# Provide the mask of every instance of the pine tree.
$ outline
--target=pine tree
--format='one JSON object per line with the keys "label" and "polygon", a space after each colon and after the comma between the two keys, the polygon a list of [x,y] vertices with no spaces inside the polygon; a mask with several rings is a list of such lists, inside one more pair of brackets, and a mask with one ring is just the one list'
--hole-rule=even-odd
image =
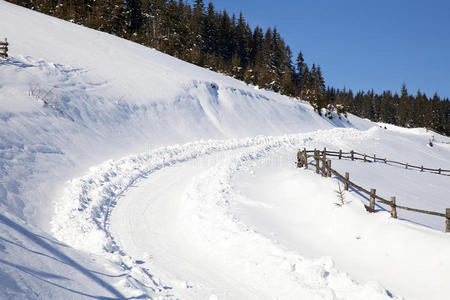
{"label": "pine tree", "polygon": [[268,28],[264,36],[263,45],[261,50],[259,59],[261,60],[259,64],[255,68],[257,73],[258,85],[263,88],[273,89],[276,82],[276,78],[274,64],[275,66],[274,59],[274,52],[273,50],[274,46],[273,39],[273,33],[271,28]]}
{"label": "pine tree", "polygon": [[325,82],[320,66],[317,66],[316,74],[315,77],[316,81],[315,83],[315,87],[317,91],[316,93],[317,109],[319,113],[320,114],[321,114],[321,110],[326,107],[325,88]]}
{"label": "pine tree", "polygon": [[400,102],[399,104],[397,113],[398,117],[399,125],[402,126],[410,127],[411,126],[409,97],[407,89],[405,84],[403,83],[401,90]]}
{"label": "pine tree", "polygon": [[232,35],[233,31],[233,25],[231,20],[229,16],[225,10],[219,17],[220,20],[217,41],[217,54],[223,61],[227,62],[231,61],[233,53],[233,39]]}
{"label": "pine tree", "polygon": [[306,64],[305,66],[302,74],[301,85],[301,89],[300,98],[306,101],[310,101],[311,98],[312,100],[312,93],[313,79],[310,71],[308,66]]}
{"label": "pine tree", "polygon": [[283,73],[281,81],[281,89],[282,93],[292,97],[295,96],[296,92],[296,87],[293,78],[292,74],[293,74],[291,69],[287,67],[286,67],[284,72]]}
{"label": "pine tree", "polygon": [[302,90],[302,99],[303,99],[311,103],[315,110],[321,115],[322,113],[322,108],[326,107],[325,88],[325,84],[320,67],[313,64],[310,72],[306,65],[305,69],[302,82],[303,85]]}
{"label": "pine tree", "polygon": [[303,73],[305,73],[307,66],[304,60],[302,52],[300,51],[298,55],[296,60],[296,64],[295,83],[297,88],[298,94],[301,98],[302,92],[303,81],[305,74]]}
{"label": "pine tree", "polygon": [[127,0],[126,3],[126,7],[128,22],[128,33],[131,34],[137,34],[140,30],[143,22],[142,9],[142,5],[141,0]]}
{"label": "pine tree", "polygon": [[246,22],[244,18],[241,12],[235,29],[236,43],[236,53],[240,58],[241,63],[243,68],[247,67],[250,61],[250,55],[252,38],[252,34],[249,26]]}
{"label": "pine tree", "polygon": [[205,22],[205,14],[204,9],[205,9],[204,5],[203,0],[195,0],[193,12],[192,25],[191,29],[194,36],[194,41],[195,45],[202,45],[204,42],[203,37]]}
{"label": "pine tree", "polygon": [[204,23],[202,29],[202,50],[205,55],[210,55],[217,52],[217,45],[218,25],[217,18],[213,4],[210,2],[208,5],[207,14],[204,20]]}
{"label": "pine tree", "polygon": [[244,76],[243,68],[241,66],[241,60],[240,56],[236,53],[235,53],[232,58],[231,60],[229,73],[234,77],[238,79],[242,80]]}

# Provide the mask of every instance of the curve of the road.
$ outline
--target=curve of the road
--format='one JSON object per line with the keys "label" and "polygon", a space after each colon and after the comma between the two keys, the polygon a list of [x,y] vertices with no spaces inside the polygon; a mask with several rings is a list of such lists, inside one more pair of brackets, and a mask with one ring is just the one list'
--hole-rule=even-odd
{"label": "curve of the road", "polygon": [[130,156],[116,161],[109,161],[91,169],[87,175],[71,180],[62,199],[56,203],[56,213],[51,225],[55,236],[75,248],[97,255],[105,256],[123,267],[129,275],[122,288],[135,296],[138,290],[150,297],[193,299],[391,299],[391,295],[379,285],[373,282],[359,284],[335,268],[329,259],[308,259],[253,230],[235,216],[230,208],[230,204],[236,196],[231,183],[236,172],[243,168],[251,168],[274,151],[299,147],[313,147],[349,137],[360,141],[367,138],[367,133],[350,129],[335,129],[328,131],[318,131],[313,133],[270,137],[262,136],[240,140],[204,141],[161,148],[144,154]]}

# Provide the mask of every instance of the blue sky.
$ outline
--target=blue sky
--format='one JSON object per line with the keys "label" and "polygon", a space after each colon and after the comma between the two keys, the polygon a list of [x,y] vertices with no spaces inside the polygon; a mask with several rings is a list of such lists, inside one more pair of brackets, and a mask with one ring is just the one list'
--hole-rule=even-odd
{"label": "blue sky", "polygon": [[435,92],[444,97],[450,97],[450,1],[440,0],[314,0],[261,0],[257,1],[233,0],[211,0],[216,8],[238,14],[241,10],[252,27],[259,25],[265,28],[276,26],[293,51],[295,56],[301,49],[308,64],[317,63],[321,65],[327,84],[340,88],[345,86],[356,90],[373,88],[376,92],[386,89],[398,91],[404,81],[411,93],[416,93],[418,89],[430,96]]}

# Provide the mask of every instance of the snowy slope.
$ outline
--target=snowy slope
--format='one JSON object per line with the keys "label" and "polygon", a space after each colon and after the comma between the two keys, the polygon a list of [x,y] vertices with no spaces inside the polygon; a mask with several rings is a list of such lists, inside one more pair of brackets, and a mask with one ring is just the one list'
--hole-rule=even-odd
{"label": "snowy slope", "polygon": [[[2,97],[5,103],[2,107],[2,120],[10,126],[2,126],[3,149],[8,150],[8,166],[20,154],[20,159],[30,164],[49,159],[48,164],[56,163],[54,157],[64,154],[56,164],[59,168],[48,168],[56,177],[67,176],[63,180],[71,178],[64,169],[78,169],[82,173],[89,165],[102,162],[105,158],[114,157],[176,142],[186,142],[201,138],[247,136],[259,134],[278,134],[333,127],[334,125],[314,115],[309,106],[272,93],[256,90],[236,80],[196,67],[155,51],[118,38],[45,16],[1,1],[0,13],[3,35],[9,37],[11,59],[2,62]],[[17,197],[12,186],[17,190],[22,186],[11,181],[7,196],[9,208],[17,206],[14,213],[22,216],[27,204]],[[14,179],[34,175],[30,169],[18,170],[19,166],[15,163],[10,172],[14,172]],[[34,185],[31,179],[25,192],[37,188],[42,193],[48,193],[50,183]],[[35,198],[37,194],[33,192],[29,197]],[[32,212],[27,212],[27,219],[31,217]],[[51,104],[44,107],[43,100]]]}
{"label": "snowy slope", "polygon": [[[368,271],[357,269],[335,243],[329,243],[336,252],[317,251],[324,242],[301,234],[295,237],[285,228],[275,234],[276,224],[285,224],[289,212],[302,207],[278,205],[281,215],[259,215],[255,207],[277,198],[279,191],[267,184],[257,197],[241,185],[257,178],[245,174],[258,166],[263,168],[267,157],[277,160],[277,167],[269,170],[282,174],[285,165],[291,180],[297,176],[292,169],[296,147],[323,147],[386,152],[396,158],[433,167],[450,166],[450,148],[445,142],[428,149],[425,145],[432,134],[421,130],[379,129],[376,124],[352,116],[347,120],[320,118],[306,103],[252,87],[231,78],[200,68],[134,43],[59,20],[0,1],[0,38],[7,37],[10,43],[10,59],[0,62],[0,261],[0,297],[7,299],[115,298],[248,299],[383,299],[391,297],[391,292],[417,299],[429,294],[437,300],[449,290],[439,285],[449,272],[449,236],[414,224],[409,241],[417,243],[426,238],[443,252],[422,276],[436,283],[420,291],[406,289],[401,281],[385,281],[382,275],[389,273],[384,264],[377,270],[363,259],[359,261]],[[367,217],[356,196],[352,196],[350,228]],[[441,187],[432,195],[440,199],[449,192],[443,180],[430,178],[430,183]],[[438,223],[407,216],[410,220],[440,229]],[[446,202],[430,200],[429,205],[438,210],[446,206]],[[305,217],[304,223],[311,231],[322,229]],[[402,233],[404,223],[393,222],[391,231]],[[387,222],[384,215],[371,222],[377,227]],[[333,210],[332,215],[338,221],[349,217]],[[334,201],[324,192],[322,207]],[[311,184],[326,184],[311,174]],[[411,258],[424,263],[427,256],[418,255]],[[399,253],[407,247],[402,241],[397,245]],[[410,203],[420,204],[420,192]],[[274,238],[271,234],[286,235],[286,239]],[[369,231],[367,237],[374,238],[378,233]],[[241,203],[244,196],[250,200]]]}

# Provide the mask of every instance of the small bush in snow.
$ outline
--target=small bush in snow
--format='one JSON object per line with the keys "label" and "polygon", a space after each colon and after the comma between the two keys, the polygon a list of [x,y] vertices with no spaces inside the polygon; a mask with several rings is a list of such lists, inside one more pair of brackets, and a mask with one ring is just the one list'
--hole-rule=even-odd
{"label": "small bush in snow", "polygon": [[338,182],[338,190],[335,190],[335,192],[339,201],[339,203],[335,203],[335,205],[340,207],[344,205],[345,203],[345,192],[342,188],[339,181]]}
{"label": "small bush in snow", "polygon": [[43,88],[37,84],[30,84],[28,92],[28,95],[34,98],[39,101],[42,101],[45,105],[50,107],[60,113],[64,113],[60,107],[60,101],[56,94],[53,92],[53,88],[47,89]]}

